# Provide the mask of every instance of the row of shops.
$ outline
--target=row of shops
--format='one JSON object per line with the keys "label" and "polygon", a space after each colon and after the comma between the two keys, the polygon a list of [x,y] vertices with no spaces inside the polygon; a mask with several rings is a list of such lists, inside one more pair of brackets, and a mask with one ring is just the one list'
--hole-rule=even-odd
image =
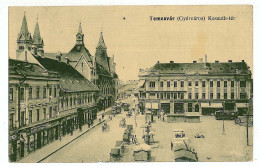
{"label": "row of shops", "polygon": [[229,101],[211,102],[200,102],[194,101],[196,102],[190,101],[185,102],[181,101],[175,101],[166,103],[159,103],[154,101],[145,102],[139,101],[139,108],[141,112],[150,111],[155,115],[159,115],[162,113],[167,115],[172,114],[185,114],[189,112],[196,112],[201,115],[214,115],[215,112],[221,110],[227,110],[231,111],[238,112],[238,115],[244,115],[248,112],[249,108],[249,104],[248,101],[241,101],[237,102],[233,101],[227,102]]}
{"label": "row of shops", "polygon": [[64,112],[64,114],[57,118],[52,119],[51,121],[44,122],[37,124],[32,125],[34,126],[28,126],[21,128],[18,130],[10,131],[9,136],[10,139],[9,144],[9,157],[12,162],[18,160],[43,147],[44,146],[69,134],[72,135],[75,130],[82,130],[82,125],[86,125],[90,126],[97,117],[97,111],[96,107],[92,108],[80,108],[73,112]]}

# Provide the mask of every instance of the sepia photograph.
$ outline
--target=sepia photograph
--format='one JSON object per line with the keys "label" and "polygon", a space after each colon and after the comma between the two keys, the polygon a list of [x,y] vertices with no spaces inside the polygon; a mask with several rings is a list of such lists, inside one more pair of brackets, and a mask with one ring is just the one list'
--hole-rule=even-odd
{"label": "sepia photograph", "polygon": [[178,5],[129,6],[9,6],[8,12],[8,163],[74,163],[121,162],[252,162],[254,142],[253,77],[253,5]]}

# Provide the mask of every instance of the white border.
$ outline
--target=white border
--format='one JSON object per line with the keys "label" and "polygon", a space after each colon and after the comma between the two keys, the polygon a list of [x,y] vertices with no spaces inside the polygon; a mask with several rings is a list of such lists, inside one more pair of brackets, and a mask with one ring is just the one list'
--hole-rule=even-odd
{"label": "white border", "polygon": [[[254,26],[253,48],[254,62],[254,78],[254,146],[254,153],[253,162],[249,162],[239,163],[237,162],[229,163],[178,163],[177,165],[235,165],[233,166],[242,165],[260,165],[259,145],[260,139],[260,132],[259,128],[260,126],[258,121],[260,108],[258,103],[260,100],[259,94],[260,82],[259,74],[260,76],[260,40],[259,36],[260,26],[260,4],[259,0],[199,0],[165,0],[161,1],[155,0],[100,0],[96,1],[74,0],[16,0],[0,0],[0,35],[1,65],[0,63],[1,71],[1,98],[1,105],[0,112],[1,110],[0,121],[0,128],[1,134],[0,139],[1,155],[1,165],[29,165],[27,164],[12,164],[8,162],[8,152],[7,154],[8,146],[8,117],[8,97],[7,99],[8,91],[8,31],[8,7],[11,6],[66,6],[109,5],[240,5],[244,4],[247,5],[253,5],[254,15],[253,14]],[[92,165],[133,165],[132,163],[93,163]],[[148,165],[172,165],[177,163],[135,163],[134,165],[138,165],[143,164]],[[44,165],[89,165],[89,163],[85,163],[83,164],[41,164]]]}

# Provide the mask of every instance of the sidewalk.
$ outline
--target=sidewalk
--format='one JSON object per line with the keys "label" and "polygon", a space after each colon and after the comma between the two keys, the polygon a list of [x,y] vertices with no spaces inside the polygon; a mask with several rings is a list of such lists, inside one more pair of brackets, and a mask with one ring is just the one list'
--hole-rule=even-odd
{"label": "sidewalk", "polygon": [[[29,155],[17,161],[17,163],[36,163],[40,162],[46,158],[48,158],[48,157],[72,142],[92,129],[101,124],[108,119],[108,116],[105,116],[105,119],[103,119],[102,118],[102,114],[110,111],[111,109],[111,107],[110,107],[105,110],[101,111],[97,113],[97,118],[94,122],[93,127],[92,125],[89,129],[88,126],[89,125],[86,125],[82,126],[82,130],[80,133],[79,129],[75,131],[74,131],[72,136],[70,135],[69,134],[63,137],[62,138],[60,142],[60,140],[56,140],[46,145],[40,149],[30,153]],[[101,118],[102,119],[101,122],[99,122],[99,118]]]}

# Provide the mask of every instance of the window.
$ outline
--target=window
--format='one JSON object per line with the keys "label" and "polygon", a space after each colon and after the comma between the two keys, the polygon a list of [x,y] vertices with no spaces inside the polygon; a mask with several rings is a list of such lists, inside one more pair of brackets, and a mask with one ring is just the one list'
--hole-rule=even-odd
{"label": "window", "polygon": [[10,88],[9,91],[9,101],[13,101],[13,88]]}
{"label": "window", "polygon": [[198,99],[199,98],[199,94],[197,93],[195,93],[195,99]]}
{"label": "window", "polygon": [[192,86],[192,82],[190,80],[188,83],[188,86]]}
{"label": "window", "polygon": [[68,98],[67,96],[65,103],[66,103],[66,107],[68,107]]}
{"label": "window", "polygon": [[29,87],[29,99],[32,99],[32,87]]}
{"label": "window", "polygon": [[54,112],[53,116],[55,117],[57,114],[57,106],[54,107]]}
{"label": "window", "polygon": [[170,81],[167,81],[167,87],[170,87]]}
{"label": "window", "polygon": [[231,81],[231,87],[234,87],[234,81]]}
{"label": "window", "polygon": [[46,108],[43,108],[43,115],[45,121],[46,119]]}
{"label": "window", "polygon": [[13,113],[9,115],[9,125],[10,129],[13,129],[14,127],[14,114]]}
{"label": "window", "polygon": [[52,118],[52,107],[50,107],[49,110],[49,118]]}
{"label": "window", "polygon": [[195,86],[198,86],[198,81],[195,81]]}
{"label": "window", "polygon": [[213,99],[213,93],[210,93],[210,99]]}
{"label": "window", "polygon": [[167,93],[167,99],[170,99],[170,93]]}
{"label": "window", "polygon": [[231,93],[231,99],[234,99],[234,93]]}
{"label": "window", "polygon": [[155,93],[150,93],[150,96],[155,96]]}
{"label": "window", "polygon": [[205,99],[205,93],[202,93],[202,99]]}
{"label": "window", "polygon": [[192,94],[190,93],[188,93],[188,99],[192,99]]}
{"label": "window", "polygon": [[181,81],[181,87],[184,87],[184,81]]}
{"label": "window", "polygon": [[220,93],[217,93],[217,99],[220,99]]}
{"label": "window", "polygon": [[240,87],[246,87],[246,81],[240,81]]}
{"label": "window", "polygon": [[76,97],[74,97],[74,105],[76,105]]}
{"label": "window", "polygon": [[240,93],[240,99],[246,99],[246,93]]}
{"label": "window", "polygon": [[58,96],[56,95],[57,91],[57,87],[55,87],[54,90],[54,97]]}
{"label": "window", "polygon": [[181,93],[181,99],[184,99],[184,93]]}
{"label": "window", "polygon": [[192,112],[192,103],[188,103],[188,112]]}
{"label": "window", "polygon": [[220,87],[220,81],[217,81],[217,87]]}
{"label": "window", "polygon": [[163,87],[163,81],[160,82],[160,87]]}
{"label": "window", "polygon": [[39,121],[40,120],[39,109],[37,109],[37,121]]}
{"label": "window", "polygon": [[151,82],[150,83],[150,87],[155,87],[155,82],[153,81]]}
{"label": "window", "polygon": [[174,99],[177,99],[177,93],[174,93]]}
{"label": "window", "polygon": [[24,100],[24,88],[20,88],[20,100]]}
{"label": "window", "polygon": [[41,87],[37,86],[36,91],[36,99],[39,99],[40,93],[40,88]]}
{"label": "window", "polygon": [[25,111],[21,112],[21,126],[25,126],[25,112],[23,112]]}
{"label": "window", "polygon": [[224,93],[224,99],[227,99],[227,93]]}
{"label": "window", "polygon": [[32,123],[32,110],[29,110],[29,123]]}
{"label": "window", "polygon": [[64,99],[62,98],[60,102],[61,102],[61,108],[65,107],[64,106]]}
{"label": "window", "polygon": [[202,87],[205,87],[205,81],[202,81]]}
{"label": "window", "polygon": [[24,50],[24,46],[19,46],[19,50]]}
{"label": "window", "polygon": [[160,99],[163,99],[163,93],[160,93]]}
{"label": "window", "polygon": [[43,87],[43,98],[46,99],[46,91],[47,91],[46,87]]}
{"label": "window", "polygon": [[72,97],[70,97],[70,106],[72,106]]}
{"label": "window", "polygon": [[213,81],[210,81],[210,87],[213,87]]}
{"label": "window", "polygon": [[177,87],[177,81],[174,81],[174,87]]}
{"label": "window", "polygon": [[52,87],[49,87],[49,96],[52,96]]}
{"label": "window", "polygon": [[227,87],[227,81],[224,81],[224,87]]}

